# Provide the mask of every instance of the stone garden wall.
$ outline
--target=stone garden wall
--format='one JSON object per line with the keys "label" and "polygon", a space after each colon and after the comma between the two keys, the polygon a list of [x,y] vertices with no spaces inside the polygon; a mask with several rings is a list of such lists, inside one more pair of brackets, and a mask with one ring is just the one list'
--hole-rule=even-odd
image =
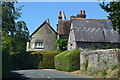
{"label": "stone garden wall", "polygon": [[116,65],[118,65],[118,54],[120,54],[120,50],[118,49],[108,49],[104,50],[99,50],[89,51],[85,51],[80,53],[80,69],[106,69],[112,67]]}

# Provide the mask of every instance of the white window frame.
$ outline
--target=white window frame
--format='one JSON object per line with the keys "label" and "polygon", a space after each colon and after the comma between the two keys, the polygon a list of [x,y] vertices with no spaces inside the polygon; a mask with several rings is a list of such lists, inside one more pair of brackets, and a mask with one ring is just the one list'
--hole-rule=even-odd
{"label": "white window frame", "polygon": [[44,47],[44,43],[42,42],[35,42],[35,48],[37,49],[41,49],[42,48],[43,49]]}

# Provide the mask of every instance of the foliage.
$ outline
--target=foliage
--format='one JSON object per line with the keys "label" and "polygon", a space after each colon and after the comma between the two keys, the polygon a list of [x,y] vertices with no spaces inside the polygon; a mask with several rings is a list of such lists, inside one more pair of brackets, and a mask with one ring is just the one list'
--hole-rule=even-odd
{"label": "foliage", "polygon": [[89,51],[94,50],[96,50],[98,48],[94,46],[90,46],[88,49]]}
{"label": "foliage", "polygon": [[[15,19],[19,18],[17,17],[19,16],[14,14],[18,13],[17,14],[19,13],[17,11],[15,11],[14,2],[4,2],[0,3],[2,4],[2,31],[5,32],[12,37],[13,37],[13,36],[15,32],[15,28],[16,30],[15,25]],[[20,15],[21,14],[19,14],[19,15]]]}
{"label": "foliage", "polygon": [[19,53],[11,54],[11,69],[13,70],[26,69],[37,69],[43,57],[42,54],[32,54],[29,52],[25,53],[27,52],[22,52],[24,53]]}
{"label": "foliage", "polygon": [[[2,32],[1,30],[2,38],[2,57],[3,61],[2,59],[3,63],[2,61],[3,69],[3,78],[9,75],[7,74],[10,72],[10,68],[9,66],[11,58],[10,60],[10,54],[13,53],[19,52],[19,53],[24,51],[25,49],[26,40],[27,41],[29,36],[28,35],[29,33],[27,27],[25,25],[24,21],[18,21],[17,23],[17,20],[20,16],[21,18],[21,13],[19,12],[21,9],[21,7],[17,8],[15,8],[14,4],[16,3],[14,2],[0,2],[0,4],[2,7]],[[18,30],[20,34],[21,32],[21,35],[18,35]],[[21,29],[22,31],[19,30]],[[22,39],[21,37],[22,35]],[[19,49],[18,47],[19,45]]]}
{"label": "foliage", "polygon": [[[2,35],[2,40],[5,40],[3,41],[2,42],[2,71],[3,69],[2,74],[3,79],[5,77],[9,77],[10,72],[9,74],[10,70],[10,66],[9,68],[10,64],[10,52],[12,48],[11,43],[12,38],[11,38],[7,35],[5,33],[3,37]],[[10,47],[11,47],[11,48],[10,49]]]}
{"label": "foliage", "polygon": [[119,71],[118,67],[119,69],[118,65],[113,65],[109,68],[105,69],[86,69],[88,70],[83,69],[79,70],[83,72],[81,73],[84,74],[91,76],[95,78],[118,78],[119,73],[118,69]]}
{"label": "foliage", "polygon": [[120,34],[120,15],[119,17],[120,13],[120,0],[115,2],[110,2],[106,4],[103,0],[103,3],[100,4],[101,8],[109,14],[108,18],[112,21],[113,25],[113,29],[118,30]]}
{"label": "foliage", "polygon": [[111,70],[113,70],[119,67],[117,66],[119,65],[112,64],[110,67]]}
{"label": "foliage", "polygon": [[105,45],[107,46],[103,46],[102,49],[109,49],[118,48],[112,45]]}
{"label": "foliage", "polygon": [[42,54],[43,56],[43,58],[41,62],[38,67],[38,68],[42,69],[40,68],[46,68],[44,69],[49,68],[47,69],[51,68],[54,69],[55,67],[54,60],[54,56],[60,53],[57,51],[38,51],[36,52],[31,53],[34,54]]}
{"label": "foliage", "polygon": [[17,52],[20,51],[18,52],[26,51],[26,43],[29,38],[29,32],[25,22],[23,21],[18,21],[16,24],[16,31],[14,37],[14,44],[13,42],[14,46],[14,50],[12,51]]}
{"label": "foliage", "polygon": [[67,71],[71,71],[78,70],[80,67],[80,61],[79,63],[80,59],[80,55],[79,57],[80,50],[78,49],[77,49],[70,51],[66,51],[62,52],[54,57],[55,64],[55,68],[59,70]]}
{"label": "foliage", "polygon": [[11,54],[11,68],[12,70],[27,69],[33,69],[48,68],[55,68],[54,63],[54,56],[60,53],[57,51],[38,51],[36,52],[28,52],[18,53],[20,52]]}
{"label": "foliage", "polygon": [[[2,55],[2,78],[9,77],[10,71],[10,66],[9,68],[10,64],[10,56],[9,51],[4,48],[2,49],[2,53],[5,53],[3,54]],[[9,45],[8,44],[8,46],[9,46]],[[6,46],[6,48],[7,48],[7,47]]]}
{"label": "foliage", "polygon": [[91,76],[97,75],[100,71],[101,70],[93,70],[90,69],[86,70],[86,73]]}
{"label": "foliage", "polygon": [[62,51],[60,52],[67,50],[67,40],[61,39],[60,40],[56,40],[56,44],[58,48],[58,51]]}
{"label": "foliage", "polygon": [[88,60],[85,60],[83,63],[83,69],[87,70],[88,64]]}
{"label": "foliage", "polygon": [[[25,51],[26,43],[27,39],[28,41],[29,36],[29,32],[25,22],[23,21],[16,21],[20,16],[21,18],[21,13],[19,12],[21,9],[21,7],[17,8],[15,8],[14,4],[16,3],[14,2],[2,2],[0,3],[2,6],[2,36],[6,38],[2,38],[2,41],[4,41],[2,44],[4,49],[5,47],[6,49],[6,45],[3,44],[6,43],[4,44],[9,44],[12,46],[7,48],[10,48],[9,53],[19,51],[19,52],[21,51]],[[8,43],[9,38],[10,40]]]}
{"label": "foliage", "polygon": [[104,78],[106,77],[107,73],[106,74],[106,69],[102,69],[104,70],[101,70],[101,72]]}

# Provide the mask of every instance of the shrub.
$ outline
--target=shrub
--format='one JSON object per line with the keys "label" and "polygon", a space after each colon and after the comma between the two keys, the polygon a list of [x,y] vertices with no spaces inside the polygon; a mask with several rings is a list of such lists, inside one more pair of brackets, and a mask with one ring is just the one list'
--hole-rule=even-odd
{"label": "shrub", "polygon": [[56,40],[56,44],[58,48],[57,50],[61,52],[64,51],[68,50],[67,49],[67,40],[61,39],[60,40]]}
{"label": "shrub", "polygon": [[38,68],[50,68],[54,69],[55,67],[54,60],[54,56],[60,53],[57,51],[37,51],[39,52],[34,52],[31,54],[42,54],[43,56],[42,60],[39,65]]}
{"label": "shrub", "polygon": [[97,75],[100,71],[101,70],[93,70],[90,69],[86,70],[88,75],[93,76]]}
{"label": "shrub", "polygon": [[88,60],[85,60],[83,64],[83,69],[87,70],[88,64]]}
{"label": "shrub", "polygon": [[22,53],[12,54],[11,57],[11,66],[12,70],[14,70],[18,69],[16,70],[21,69],[32,69],[30,68],[34,69],[32,68],[37,68],[42,59],[42,54],[32,54],[28,52],[24,52]]}
{"label": "shrub", "polygon": [[101,69],[103,70],[100,70],[103,76],[103,78],[105,78],[107,74],[106,71],[106,69]]}
{"label": "shrub", "polygon": [[80,50],[78,49],[76,49],[72,51],[65,51],[59,54],[54,57],[55,63],[55,68],[59,70],[67,71],[71,71],[78,70],[80,67],[80,55],[79,57]]}
{"label": "shrub", "polygon": [[95,46],[90,46],[88,49],[88,51],[96,50],[98,48]]}
{"label": "shrub", "polygon": [[118,48],[116,46],[110,45],[105,45],[107,46],[103,46],[102,49],[109,49]]}
{"label": "shrub", "polygon": [[9,52],[7,52],[9,53],[5,52],[3,53],[2,54],[2,78],[6,78],[10,76],[10,56]]}
{"label": "shrub", "polygon": [[110,67],[111,70],[113,70],[119,67],[117,66],[119,65],[112,64]]}

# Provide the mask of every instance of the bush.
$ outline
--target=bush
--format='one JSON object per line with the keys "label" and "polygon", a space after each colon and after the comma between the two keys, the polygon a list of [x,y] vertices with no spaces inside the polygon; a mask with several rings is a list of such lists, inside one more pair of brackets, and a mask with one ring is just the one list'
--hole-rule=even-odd
{"label": "bush", "polygon": [[54,60],[54,56],[60,53],[57,51],[37,51],[39,52],[34,52],[31,54],[42,54],[43,56],[42,60],[39,65],[38,68],[44,68],[49,69],[50,68],[54,69],[55,67]]}
{"label": "bush", "polygon": [[31,69],[32,68],[33,69],[38,68],[39,65],[42,59],[42,54],[32,54],[28,52],[22,52],[24,53],[20,53],[12,54],[11,57],[11,68],[12,70],[25,69]]}
{"label": "bush", "polygon": [[9,52],[7,53],[8,52],[3,52],[2,55],[2,78],[6,78],[10,76],[10,56]]}
{"label": "bush", "polygon": [[119,67],[117,66],[119,65],[112,64],[110,67],[111,70],[113,70]]}
{"label": "bush", "polygon": [[54,57],[55,63],[55,68],[59,70],[68,71],[72,71],[80,69],[80,55],[79,57],[80,50],[78,49],[76,49],[72,51],[65,51],[59,54]]}
{"label": "bush", "polygon": [[111,45],[105,45],[107,46],[103,46],[102,49],[113,49],[118,47]]}
{"label": "bush", "polygon": [[57,50],[61,52],[64,51],[68,50],[67,49],[67,40],[61,39],[60,40],[56,40],[56,44],[58,48]]}
{"label": "bush", "polygon": [[88,64],[88,60],[86,60],[83,64],[83,69],[87,70]]}

